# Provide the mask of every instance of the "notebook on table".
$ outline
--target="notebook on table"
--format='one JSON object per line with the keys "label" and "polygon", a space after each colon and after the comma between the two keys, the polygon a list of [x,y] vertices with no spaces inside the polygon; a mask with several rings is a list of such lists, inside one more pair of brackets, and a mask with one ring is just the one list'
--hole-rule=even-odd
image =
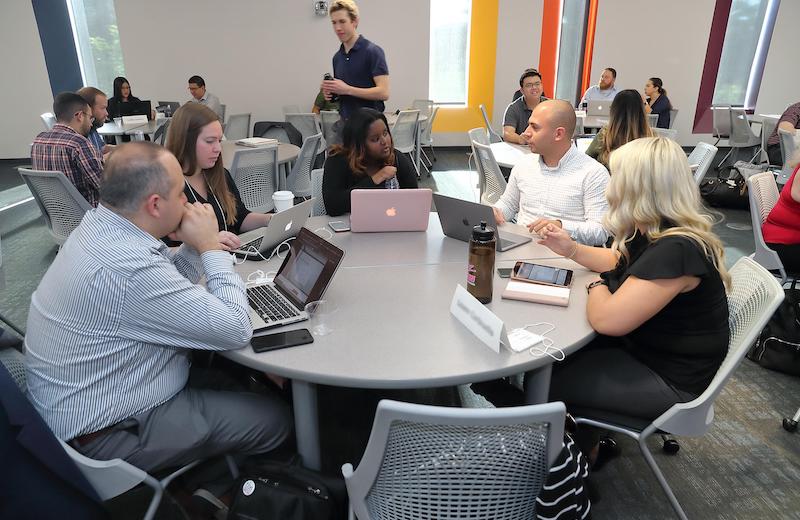
{"label": "notebook on table", "polygon": [[[473,227],[478,226],[483,221],[497,230],[497,227],[492,207],[470,201],[449,197],[436,193],[433,197],[443,232],[446,236],[467,242],[471,239]],[[497,231],[496,240],[496,250],[502,252],[532,241],[531,237],[509,233]]]}
{"label": "notebook on table", "polygon": [[247,291],[251,322],[254,331],[276,327],[306,320],[310,318],[304,309],[307,304],[321,299],[329,285],[344,256],[345,252],[306,228],[301,228],[296,238],[290,245],[290,250],[273,280],[248,286]]}
{"label": "notebook on table", "polygon": [[388,232],[411,231],[426,231],[430,215],[432,190],[424,188],[419,189],[357,189],[351,191],[351,213],[350,218],[351,232]]}
{"label": "notebook on table", "polygon": [[514,280],[509,280],[501,295],[502,299],[508,299],[555,305],[564,307],[568,306],[570,293],[570,287],[563,287],[546,285]]}
{"label": "notebook on table", "polygon": [[314,197],[286,210],[273,214],[267,226],[248,231],[239,235],[241,247],[233,252],[239,255],[255,259],[263,257],[269,257],[273,248],[285,240],[298,234],[310,215],[313,208]]}
{"label": "notebook on table", "polygon": [[250,147],[260,147],[270,145],[276,145],[280,142],[276,139],[271,138],[255,137],[245,138],[237,140],[236,143],[238,145]]}

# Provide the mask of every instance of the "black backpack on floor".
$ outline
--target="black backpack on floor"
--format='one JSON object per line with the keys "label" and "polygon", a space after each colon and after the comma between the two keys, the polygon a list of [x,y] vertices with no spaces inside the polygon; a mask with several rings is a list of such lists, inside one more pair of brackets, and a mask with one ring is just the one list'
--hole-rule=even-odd
{"label": "black backpack on floor", "polygon": [[761,333],[755,344],[748,353],[747,357],[766,368],[793,375],[800,375],[800,289],[793,288],[785,290],[785,298]]}

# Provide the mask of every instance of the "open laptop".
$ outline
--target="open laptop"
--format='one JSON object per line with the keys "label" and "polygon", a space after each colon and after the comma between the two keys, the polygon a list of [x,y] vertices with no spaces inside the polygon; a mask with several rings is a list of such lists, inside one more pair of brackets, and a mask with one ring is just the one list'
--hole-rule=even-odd
{"label": "open laptop", "polygon": [[175,112],[179,108],[180,104],[179,102],[167,101],[158,101],[158,105],[156,108],[157,111],[164,113],[166,117],[171,117]]}
{"label": "open laptop", "polygon": [[276,274],[274,280],[249,286],[247,292],[251,321],[254,331],[266,329],[306,320],[308,316],[304,308],[307,304],[321,299],[339,266],[345,252],[306,228],[301,228],[295,240],[291,243],[290,250]]}
{"label": "open laptop", "polygon": [[610,114],[610,109],[611,101],[597,100],[588,100],[587,105],[587,111],[586,109],[587,116],[594,117],[605,117],[607,118]]}
{"label": "open laptop", "polygon": [[351,211],[350,220],[351,232],[387,232],[410,231],[427,231],[431,206],[431,200],[432,190],[425,188],[419,189],[357,189],[351,191]]}
{"label": "open laptop", "polygon": [[140,101],[133,101],[125,103],[118,103],[119,116],[146,115],[148,120],[152,119],[152,113],[151,102],[148,100],[142,100]]}
{"label": "open laptop", "polygon": [[[443,232],[446,236],[467,242],[471,239],[473,228],[483,221],[493,228],[497,229],[496,223],[492,207],[470,201],[449,197],[436,193],[433,196]],[[524,244],[531,241],[531,237],[497,231],[496,250],[502,252]]]}
{"label": "open laptop", "polygon": [[238,255],[256,259],[262,256],[269,257],[273,248],[288,238],[296,236],[304,225],[313,210],[314,198],[312,198],[285,210],[274,214],[266,227],[262,227],[240,234],[239,238],[241,242],[240,249],[233,251]]}

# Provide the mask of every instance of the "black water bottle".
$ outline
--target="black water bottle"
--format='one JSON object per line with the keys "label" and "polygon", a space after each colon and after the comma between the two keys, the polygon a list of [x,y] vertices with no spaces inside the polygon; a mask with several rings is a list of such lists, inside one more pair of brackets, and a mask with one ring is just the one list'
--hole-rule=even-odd
{"label": "black water bottle", "polygon": [[494,229],[487,226],[486,222],[482,221],[479,226],[473,228],[472,235],[469,246],[467,281],[467,291],[483,304],[492,302],[496,242]]}
{"label": "black water bottle", "polygon": [[[340,97],[336,94],[331,94],[330,98],[330,102],[334,103],[338,102],[339,98]],[[334,79],[332,75],[329,73],[325,73],[323,79],[327,81],[332,80]]]}

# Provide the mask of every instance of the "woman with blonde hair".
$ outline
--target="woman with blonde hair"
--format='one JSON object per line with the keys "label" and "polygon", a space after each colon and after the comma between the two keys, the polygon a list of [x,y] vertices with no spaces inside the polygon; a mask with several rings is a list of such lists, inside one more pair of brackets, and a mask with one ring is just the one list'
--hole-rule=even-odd
{"label": "woman with blonde hair", "polygon": [[608,125],[601,129],[587,149],[586,154],[600,162],[612,173],[609,162],[610,153],[628,142],[643,137],[652,137],[653,133],[645,116],[642,98],[636,90],[628,89],[622,91],[617,94],[611,104]]}
{"label": "woman with blonde hair", "polygon": [[223,134],[222,127],[215,112],[206,106],[198,103],[186,103],[177,110],[171,120],[166,141],[166,148],[176,156],[183,170],[185,185],[184,192],[189,202],[197,202],[210,204],[216,215],[220,232],[220,243],[227,249],[237,249],[241,244],[236,235],[268,224],[271,215],[251,212],[243,204],[238,190],[229,172],[223,167],[221,142]]}
{"label": "woman with blonde hair", "polygon": [[[566,402],[568,408],[579,409],[583,416],[617,416],[650,422],[676,403],[690,401],[706,389],[727,353],[729,334],[726,288],[731,282],[724,264],[723,244],[712,231],[713,219],[704,209],[683,150],[676,142],[661,137],[636,139],[611,153],[612,176],[607,191],[609,210],[603,223],[614,239],[610,249],[577,244],[563,229],[548,225],[541,233],[541,244],[601,275],[588,285],[587,320],[599,335],[588,345],[554,367],[549,398]],[[592,461],[614,453],[613,440],[607,439],[600,452],[596,433],[583,431],[579,442]]]}

